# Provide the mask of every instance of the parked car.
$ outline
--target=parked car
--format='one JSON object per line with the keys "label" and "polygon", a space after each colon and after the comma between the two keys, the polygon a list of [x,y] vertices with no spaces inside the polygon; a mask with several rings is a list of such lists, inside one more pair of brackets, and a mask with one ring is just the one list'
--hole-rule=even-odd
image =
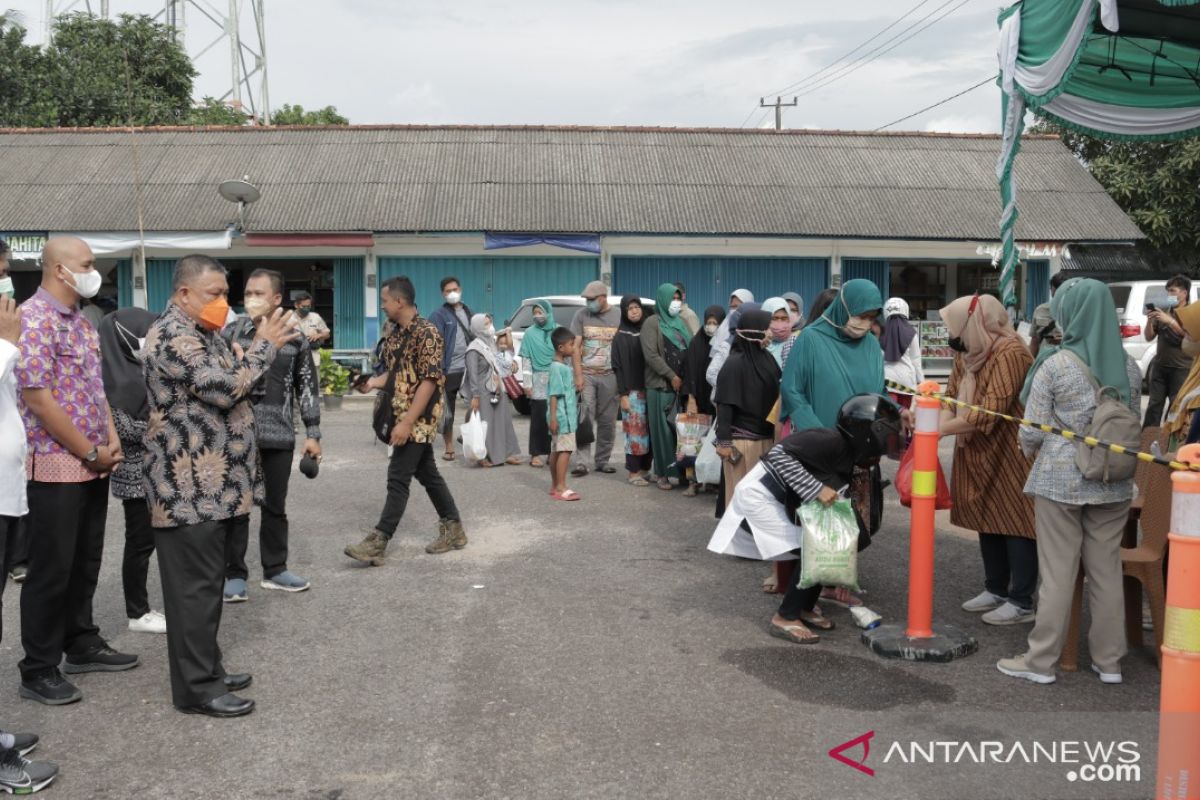
{"label": "parked car", "polygon": [[[560,326],[569,327],[577,313],[587,304],[583,296],[571,295],[565,296],[553,295],[525,299],[514,313],[505,321],[504,326],[512,329],[515,349],[518,354],[524,333],[533,323],[532,310],[537,299],[547,299],[551,304],[555,321]],[[513,402],[515,410],[524,415],[528,415],[531,407],[527,398],[519,398]],[[643,307],[648,310],[647,316],[653,312],[655,300],[642,298]],[[619,308],[621,295],[610,295],[608,299],[611,306]]]}
{"label": "parked car", "polygon": [[[1156,353],[1156,342],[1146,342],[1144,330],[1147,321],[1146,306],[1152,304],[1161,308],[1167,299],[1166,279],[1110,283],[1109,287],[1116,307],[1123,343],[1127,353],[1139,363],[1143,379],[1147,378],[1150,364]],[[1200,282],[1193,282],[1190,302],[1200,301]]]}

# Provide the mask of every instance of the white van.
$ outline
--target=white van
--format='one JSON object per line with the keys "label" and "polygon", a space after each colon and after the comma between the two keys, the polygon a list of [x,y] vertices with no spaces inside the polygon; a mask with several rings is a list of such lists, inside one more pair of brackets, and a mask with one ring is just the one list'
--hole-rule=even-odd
{"label": "white van", "polygon": [[[1143,333],[1147,320],[1147,304],[1162,308],[1167,297],[1165,279],[1119,282],[1109,284],[1118,316],[1123,343],[1127,353],[1139,363],[1143,377],[1146,378],[1150,363],[1156,353],[1156,343],[1146,341]],[[1200,298],[1200,281],[1193,281],[1190,302],[1197,302]]]}

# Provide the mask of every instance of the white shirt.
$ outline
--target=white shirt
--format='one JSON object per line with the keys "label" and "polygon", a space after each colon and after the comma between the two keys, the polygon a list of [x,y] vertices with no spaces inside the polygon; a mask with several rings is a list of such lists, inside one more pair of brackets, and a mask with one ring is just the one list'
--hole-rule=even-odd
{"label": "white shirt", "polygon": [[920,383],[924,381],[924,376],[919,333],[914,335],[908,347],[899,361],[891,362],[885,362],[885,378],[912,388],[918,387]]}
{"label": "white shirt", "polygon": [[15,371],[19,360],[19,352],[16,346],[6,340],[0,339],[0,516],[21,517],[28,513],[26,493],[26,471],[25,467],[27,446],[26,432],[19,411],[17,401],[17,383]]}

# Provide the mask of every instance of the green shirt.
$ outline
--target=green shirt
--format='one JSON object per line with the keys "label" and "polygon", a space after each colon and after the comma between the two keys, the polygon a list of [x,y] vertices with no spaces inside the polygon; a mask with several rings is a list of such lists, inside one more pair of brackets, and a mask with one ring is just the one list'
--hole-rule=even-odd
{"label": "green shirt", "polygon": [[[560,398],[557,405],[558,434],[572,433],[578,428],[578,421],[577,397],[575,388],[574,373],[573,369],[565,364],[556,360],[550,366],[547,398],[556,397]],[[547,412],[547,423],[551,420],[549,406]]]}

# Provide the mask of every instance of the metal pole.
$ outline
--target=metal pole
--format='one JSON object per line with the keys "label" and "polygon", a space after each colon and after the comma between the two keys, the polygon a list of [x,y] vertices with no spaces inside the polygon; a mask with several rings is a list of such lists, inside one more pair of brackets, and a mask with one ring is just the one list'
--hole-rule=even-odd
{"label": "metal pole", "polygon": [[255,0],[254,6],[256,26],[259,40],[260,63],[261,77],[260,101],[262,124],[271,125],[271,109],[269,99],[267,46],[265,30],[265,0]]}
{"label": "metal pole", "polygon": [[232,99],[240,109],[242,102],[242,78],[240,62],[240,35],[239,0],[229,0],[229,16],[226,22],[227,34],[230,38],[231,58]]}

